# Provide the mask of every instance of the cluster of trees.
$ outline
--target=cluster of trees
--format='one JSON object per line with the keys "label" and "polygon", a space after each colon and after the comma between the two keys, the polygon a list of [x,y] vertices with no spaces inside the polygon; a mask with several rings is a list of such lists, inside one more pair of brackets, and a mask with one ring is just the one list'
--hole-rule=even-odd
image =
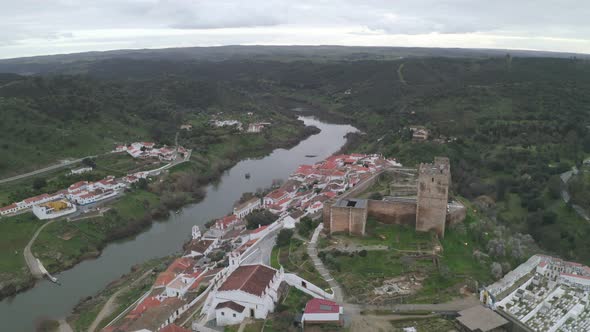
{"label": "cluster of trees", "polygon": [[255,229],[259,227],[269,225],[277,220],[278,216],[269,211],[265,209],[260,209],[252,212],[246,216],[246,225],[247,229]]}

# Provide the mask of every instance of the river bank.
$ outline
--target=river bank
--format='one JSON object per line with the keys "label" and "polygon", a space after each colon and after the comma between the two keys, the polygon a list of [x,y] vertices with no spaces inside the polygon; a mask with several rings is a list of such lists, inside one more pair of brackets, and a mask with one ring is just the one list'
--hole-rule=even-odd
{"label": "river bank", "polygon": [[[166,222],[155,222],[145,230],[132,238],[113,242],[106,246],[98,258],[91,260],[86,260],[63,272],[57,276],[62,283],[60,288],[45,280],[39,281],[35,287],[12,298],[0,302],[0,317],[7,327],[20,331],[32,330],[34,319],[42,317],[51,318],[62,318],[69,314],[74,306],[82,298],[93,295],[112,281],[128,271],[129,267],[153,258],[161,257],[173,254],[181,248],[182,244],[190,235],[190,229],[195,225],[203,225],[208,221],[230,212],[233,204],[245,192],[254,192],[258,189],[270,186],[274,179],[285,179],[298,164],[311,163],[321,160],[337,151],[345,142],[344,135],[357,129],[350,126],[328,124],[313,118],[302,118],[307,126],[315,126],[322,130],[319,134],[310,136],[289,150],[278,148],[264,158],[243,160],[222,174],[219,180],[205,187],[206,196],[200,203],[187,205],[177,213],[171,214]],[[250,179],[244,178],[246,173],[252,174]],[[311,159],[306,155],[317,155]]]}
{"label": "river bank", "polygon": [[[248,158],[258,158],[268,154],[277,148],[288,149],[311,136],[318,133],[319,129],[301,123],[297,126],[289,125],[290,135],[272,140],[268,137],[247,149],[242,149],[239,154],[223,155],[215,155],[208,160],[209,169],[204,170],[196,165],[180,165],[172,169],[163,182],[143,188],[135,188],[113,204],[113,208],[102,217],[71,223],[64,220],[58,221],[46,228],[32,247],[33,254],[42,261],[50,273],[55,274],[70,269],[85,260],[99,257],[103,249],[110,243],[130,238],[149,228],[154,221],[163,221],[170,217],[170,211],[178,210],[184,206],[202,201],[204,197],[204,187],[219,180],[223,174],[241,160]],[[34,286],[36,280],[24,270],[23,273],[8,275],[0,281],[0,299],[13,296]],[[191,181],[191,187],[186,186],[187,181]],[[28,219],[36,222],[31,214]]]}

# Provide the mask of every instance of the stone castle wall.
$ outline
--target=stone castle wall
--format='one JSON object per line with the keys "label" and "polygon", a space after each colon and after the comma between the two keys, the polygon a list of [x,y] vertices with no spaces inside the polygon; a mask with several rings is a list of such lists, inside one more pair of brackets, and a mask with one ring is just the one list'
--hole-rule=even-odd
{"label": "stone castle wall", "polygon": [[448,158],[444,158],[436,157],[434,164],[420,164],[418,175],[418,190],[416,220],[416,230],[426,232],[432,230],[436,231],[440,237],[444,237],[448,199],[448,190],[450,183],[450,166]]}
{"label": "stone castle wall", "polygon": [[416,217],[416,202],[402,201],[386,201],[368,200],[368,215],[383,223],[390,224],[403,224],[413,226],[415,225]]}
{"label": "stone castle wall", "polygon": [[416,200],[400,198],[400,199],[378,201],[376,200],[367,200],[366,208],[351,208],[343,206],[333,206],[341,199],[346,199],[362,193],[375,183],[381,172],[376,174],[359,184],[339,198],[324,202],[323,216],[324,230],[329,233],[342,232],[364,236],[367,216],[372,217],[383,223],[392,224],[402,224],[415,227],[416,231],[422,231],[427,232],[433,230],[443,238],[446,224],[450,225],[463,221],[466,214],[465,207],[459,204],[456,206],[451,204],[448,212],[448,190],[450,183],[450,166],[448,158],[436,157],[434,164],[421,164],[418,170],[418,182],[417,186],[418,196]]}

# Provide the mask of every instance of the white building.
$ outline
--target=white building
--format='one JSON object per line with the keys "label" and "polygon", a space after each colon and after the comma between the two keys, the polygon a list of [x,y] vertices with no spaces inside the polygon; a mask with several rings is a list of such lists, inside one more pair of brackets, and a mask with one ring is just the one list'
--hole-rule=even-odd
{"label": "white building", "polygon": [[255,197],[241,204],[240,204],[233,209],[233,214],[239,218],[243,218],[253,211],[261,207],[261,201],[259,198]]}
{"label": "white building", "polygon": [[33,206],[32,210],[36,217],[41,220],[52,219],[60,217],[76,212],[76,206],[65,199],[60,199],[62,200],[53,201]]}
{"label": "white building", "polygon": [[91,167],[80,167],[82,168],[73,169],[70,171],[70,175],[74,175],[81,174],[88,172],[90,172],[94,169]]}
{"label": "white building", "polygon": [[[246,317],[262,319],[266,318],[268,314],[273,311],[278,300],[278,289],[280,284],[284,278],[284,272],[275,269],[265,265],[258,264],[254,265],[243,265],[236,268],[225,280],[217,290],[216,292],[212,293],[211,308],[214,308],[218,326],[240,323]],[[236,263],[230,260],[230,264]]]}
{"label": "white building", "polygon": [[573,274],[563,273],[559,276],[558,281],[559,283],[568,285],[572,287],[579,288],[588,291],[590,291],[590,277],[579,275]]}
{"label": "white building", "polygon": [[265,207],[278,204],[281,201],[286,199],[290,197],[290,194],[284,190],[280,189],[275,189],[277,190],[274,190],[268,194],[263,198],[263,203]]}
{"label": "white building", "polygon": [[184,257],[190,257],[205,256],[209,254],[213,250],[218,247],[219,239],[216,238],[212,239],[208,239],[204,238],[199,240],[192,240],[186,248],[186,253]]}

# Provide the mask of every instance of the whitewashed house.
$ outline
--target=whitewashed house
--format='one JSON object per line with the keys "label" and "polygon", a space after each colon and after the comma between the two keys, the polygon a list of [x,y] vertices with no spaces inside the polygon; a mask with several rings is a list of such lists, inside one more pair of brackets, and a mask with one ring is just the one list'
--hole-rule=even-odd
{"label": "whitewashed house", "polygon": [[73,169],[70,171],[70,175],[75,175],[82,174],[84,173],[93,171],[93,168],[91,167],[80,167],[82,168]]}
{"label": "whitewashed house", "polygon": [[239,218],[243,218],[253,211],[261,207],[261,200],[256,197],[236,206],[233,210],[233,214]]}
{"label": "whitewashed house", "polygon": [[[238,267],[226,278],[218,289],[212,295],[211,308],[214,308],[218,326],[240,323],[246,317],[264,319],[269,313],[273,311],[278,300],[278,289],[281,283],[284,279],[284,272],[262,264],[256,264],[254,265],[243,265]],[[230,270],[233,264],[237,264],[234,260],[230,260]]]}

